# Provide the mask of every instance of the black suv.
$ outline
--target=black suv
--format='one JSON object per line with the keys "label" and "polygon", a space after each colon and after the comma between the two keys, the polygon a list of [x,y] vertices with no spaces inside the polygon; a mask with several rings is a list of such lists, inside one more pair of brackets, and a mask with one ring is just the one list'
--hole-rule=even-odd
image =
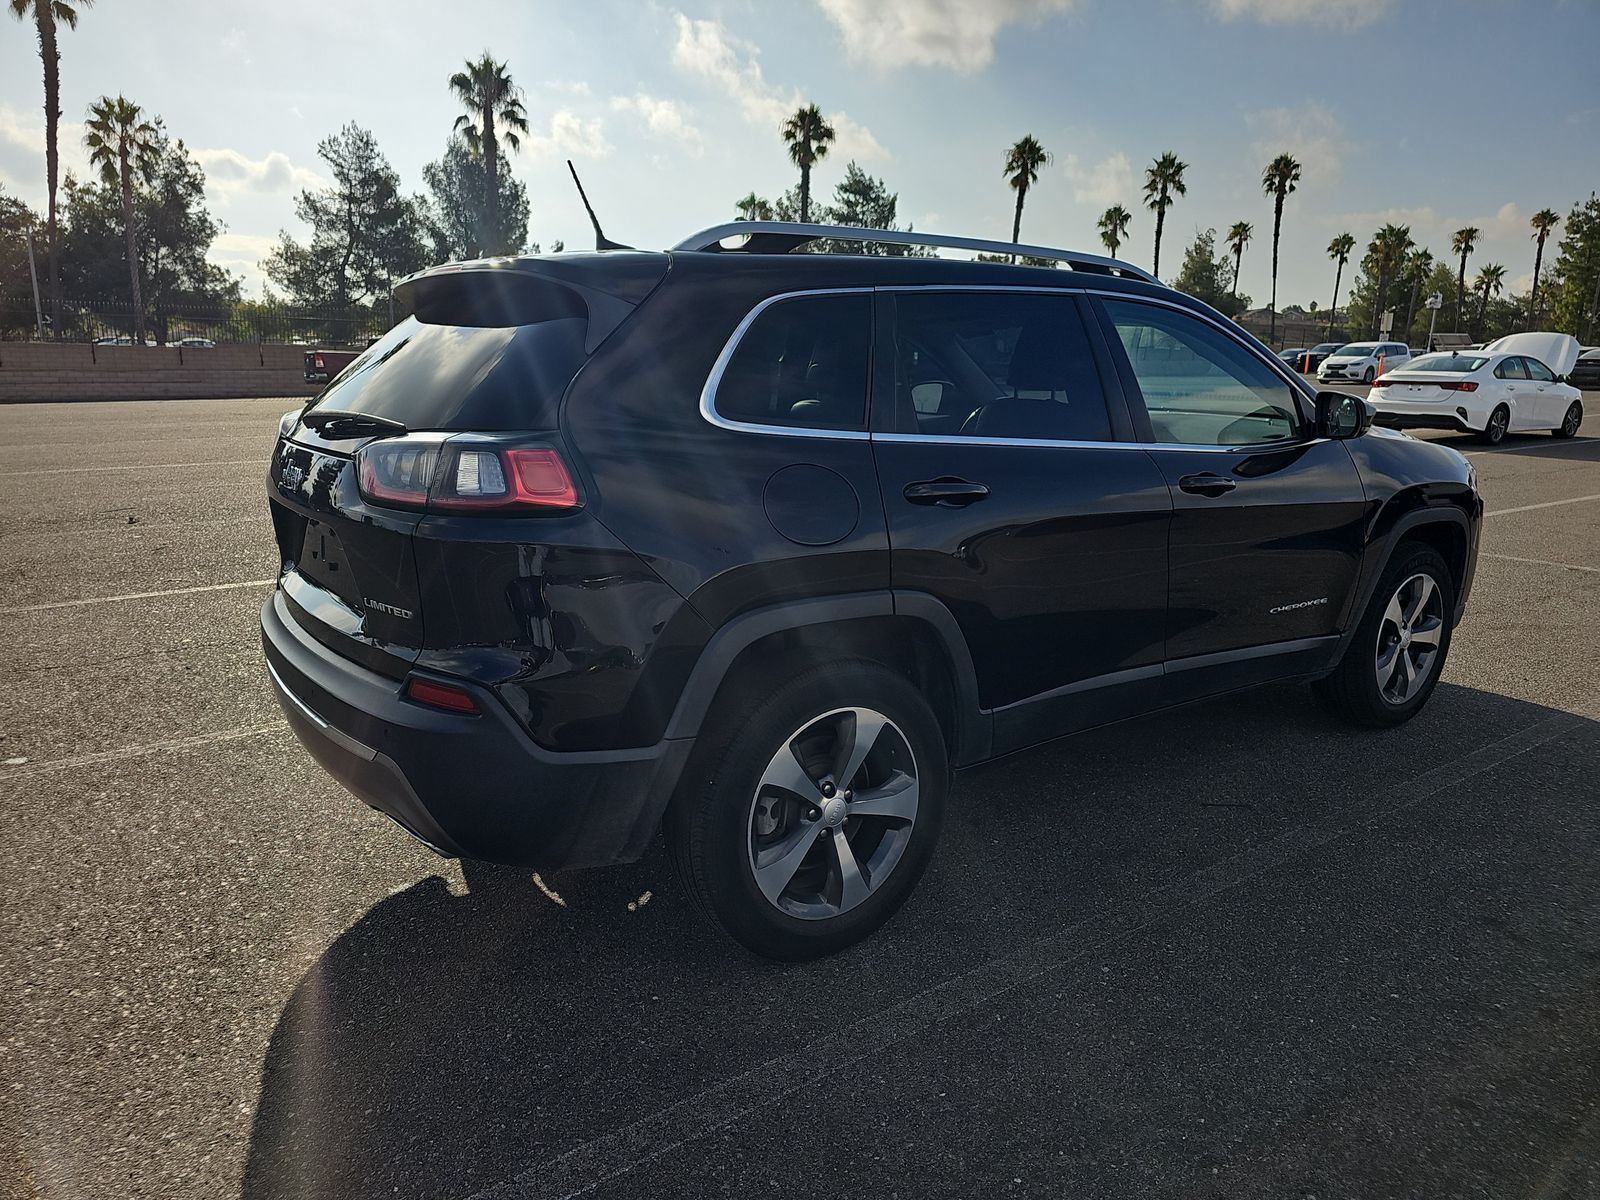
{"label": "black suv", "polygon": [[[351,791],[440,853],[550,869],[632,861],[662,828],[691,891],[724,930],[756,952],[791,959],[826,953],[866,935],[905,901],[933,851],[953,770],[1103,723],[1273,680],[1307,679],[1337,712],[1368,725],[1396,725],[1418,712],[1437,682],[1473,577],[1482,507],[1468,461],[1451,449],[1370,428],[1370,409],[1356,396],[1318,392],[1217,312],[1123,263],[1087,255],[923,235],[756,222],[712,228],[666,253],[612,252],[455,263],[408,278],[397,292],[413,313],[281,425],[268,485],[283,574],[261,617],[268,672],[289,720],[310,752]],[[1057,259],[1070,270],[951,259],[793,252],[822,238],[952,246]]]}

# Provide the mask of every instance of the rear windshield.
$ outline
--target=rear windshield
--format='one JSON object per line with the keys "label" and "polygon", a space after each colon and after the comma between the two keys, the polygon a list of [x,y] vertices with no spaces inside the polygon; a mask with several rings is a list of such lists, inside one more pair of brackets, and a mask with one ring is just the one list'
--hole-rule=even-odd
{"label": "rear windshield", "polygon": [[403,321],[361,355],[327,387],[311,406],[316,409],[357,412],[401,422],[410,430],[532,431],[554,429],[560,397],[587,358],[584,348],[587,320],[583,317],[562,317],[527,325],[494,327],[423,323],[412,317]]}
{"label": "rear windshield", "polygon": [[1463,374],[1475,371],[1484,365],[1488,361],[1486,357],[1443,353],[1424,355],[1413,360],[1405,369],[1410,372],[1459,373]]}

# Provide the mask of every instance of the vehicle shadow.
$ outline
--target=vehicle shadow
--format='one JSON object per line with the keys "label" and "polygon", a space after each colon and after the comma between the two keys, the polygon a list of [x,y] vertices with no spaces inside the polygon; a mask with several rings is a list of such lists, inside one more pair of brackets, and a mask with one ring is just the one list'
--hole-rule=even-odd
{"label": "vehicle shadow", "polygon": [[1548,458],[1577,462],[1600,462],[1600,437],[1580,436],[1569,439],[1554,439],[1546,432],[1508,433],[1500,445],[1492,447],[1483,444],[1470,434],[1445,435],[1428,439],[1465,453],[1478,454],[1502,454]]}
{"label": "vehicle shadow", "polygon": [[[1211,865],[1250,854],[1297,827],[1330,817],[1554,715],[1551,709],[1448,684],[1405,730],[1354,732],[1327,720],[1302,688],[1282,687],[1104,728],[961,776],[935,863],[905,912],[866,944],[819,963],[780,966],[753,958],[704,930],[656,847],[637,865],[545,880],[562,901],[556,904],[524,872],[468,866],[469,894],[456,896],[433,876],[374,905],[310,968],[281,1015],[266,1054],[242,1191],[249,1198],[469,1195],[806,1045],[825,1034],[1099,913],[1113,912]],[[1260,1070],[1260,1047],[1243,1034],[1219,1049],[1213,1079]],[[1310,950],[1300,984],[1336,996],[1349,965],[1325,964]],[[775,1105],[766,1153],[797,1137],[802,1116]],[[1365,898],[1331,894],[1324,903],[1360,907]],[[1094,961],[1070,969],[1101,979]],[[1376,1065],[1345,1064],[1351,1079]]]}

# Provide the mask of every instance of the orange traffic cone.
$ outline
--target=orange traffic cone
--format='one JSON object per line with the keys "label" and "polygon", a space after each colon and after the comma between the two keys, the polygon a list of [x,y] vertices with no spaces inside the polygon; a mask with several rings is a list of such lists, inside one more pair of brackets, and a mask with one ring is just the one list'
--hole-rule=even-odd
{"label": "orange traffic cone", "polygon": [[1380,378],[1383,374],[1385,369],[1385,355],[1380,352],[1377,374]]}

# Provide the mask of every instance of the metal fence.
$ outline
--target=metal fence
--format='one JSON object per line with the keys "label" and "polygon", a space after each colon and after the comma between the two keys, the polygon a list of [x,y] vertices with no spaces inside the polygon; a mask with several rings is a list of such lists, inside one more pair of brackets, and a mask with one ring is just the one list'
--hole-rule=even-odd
{"label": "metal fence", "polygon": [[[275,302],[201,303],[168,304],[158,301],[145,308],[145,340],[151,345],[181,344],[186,338],[219,344],[294,344],[360,348],[392,327],[391,308],[386,299],[374,306],[304,307]],[[44,308],[43,339],[84,343],[132,338],[133,308],[128,301],[65,298],[59,330],[51,326],[47,300]],[[39,341],[39,329],[32,294],[0,294],[0,339],[11,341]]]}

